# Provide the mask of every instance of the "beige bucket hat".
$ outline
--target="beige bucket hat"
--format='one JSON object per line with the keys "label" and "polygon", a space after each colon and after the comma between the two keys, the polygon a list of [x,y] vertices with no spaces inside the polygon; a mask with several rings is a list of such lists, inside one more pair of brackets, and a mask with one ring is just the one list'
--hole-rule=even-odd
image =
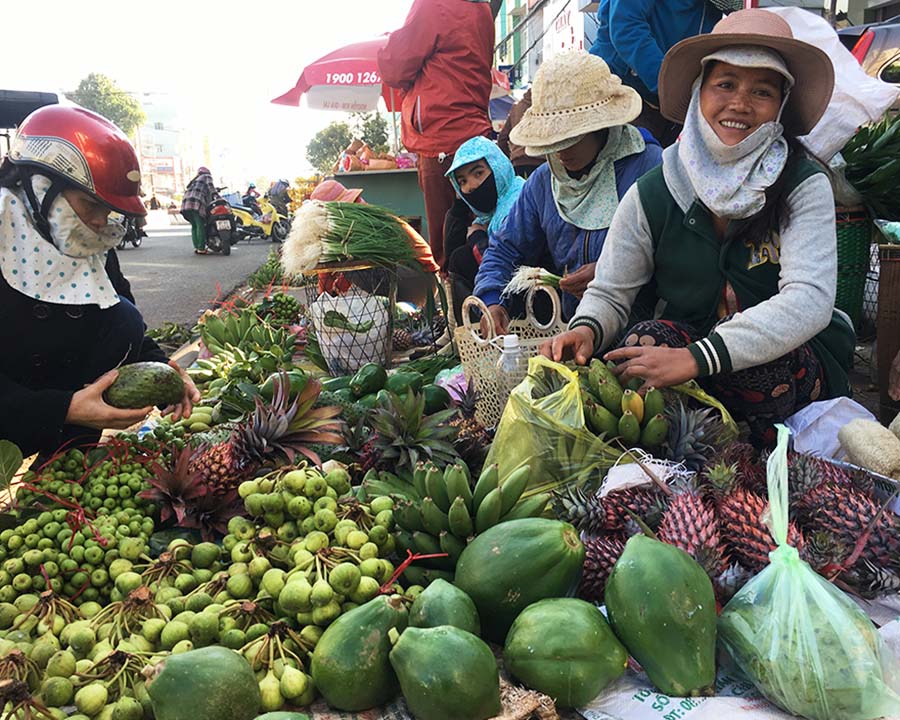
{"label": "beige bucket hat", "polygon": [[702,72],[705,59],[726,47],[737,46],[758,46],[770,49],[780,55],[793,79],[793,85],[781,119],[788,133],[798,136],[808,134],[822,117],[830,101],[834,85],[834,68],[828,55],[819,48],[794,38],[789,24],[778,14],[761,9],[749,9],[732,13],[718,22],[710,33],[685,39],[671,48],[666,54],[661,67],[659,79],[660,108],[663,115],[674,122],[683,123],[692,96],[693,84]]}
{"label": "beige bucket hat", "polygon": [[584,51],[573,50],[561,53],[545,61],[538,69],[532,87],[532,105],[525,113],[522,119],[512,130],[509,138],[512,143],[525,147],[527,155],[538,156],[560,151],[575,144],[588,133],[631,122],[641,113],[642,103],[639,93],[622,83],[619,77],[611,73],[605,61]]}

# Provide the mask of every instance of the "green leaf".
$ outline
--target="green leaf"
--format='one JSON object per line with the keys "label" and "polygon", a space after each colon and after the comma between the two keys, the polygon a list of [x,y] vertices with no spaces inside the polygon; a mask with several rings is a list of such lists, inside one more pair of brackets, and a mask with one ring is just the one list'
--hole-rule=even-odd
{"label": "green leaf", "polygon": [[0,440],[0,489],[8,489],[14,477],[21,467],[24,459],[21,450],[13,443],[7,440]]}

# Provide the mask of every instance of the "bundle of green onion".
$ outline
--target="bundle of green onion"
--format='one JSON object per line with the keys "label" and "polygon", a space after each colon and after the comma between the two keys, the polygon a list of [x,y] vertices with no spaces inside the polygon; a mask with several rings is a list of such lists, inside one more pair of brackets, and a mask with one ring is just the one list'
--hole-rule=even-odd
{"label": "bundle of green onion", "polygon": [[561,276],[556,275],[543,268],[538,267],[520,266],[512,278],[503,291],[502,296],[506,297],[525,293],[541,285],[550,286],[559,290]]}
{"label": "bundle of green onion", "polygon": [[322,264],[352,261],[366,262],[384,266],[404,265],[414,267],[417,263],[417,257],[407,230],[408,226],[384,208],[366,204],[312,201],[304,204],[296,214],[282,253],[282,263],[285,273],[295,276],[307,272]]}

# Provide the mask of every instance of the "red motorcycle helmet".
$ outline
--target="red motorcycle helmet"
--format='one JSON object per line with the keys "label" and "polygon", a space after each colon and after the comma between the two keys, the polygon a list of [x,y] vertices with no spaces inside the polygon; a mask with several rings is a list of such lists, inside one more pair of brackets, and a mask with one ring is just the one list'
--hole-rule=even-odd
{"label": "red motorcycle helmet", "polygon": [[146,215],[146,210],[140,196],[141,173],[137,155],[125,134],[107,119],[81,107],[49,105],[32,112],[20,125],[8,156],[11,162],[18,165],[35,166],[49,175],[88,193],[114,210],[127,215],[140,216]]}

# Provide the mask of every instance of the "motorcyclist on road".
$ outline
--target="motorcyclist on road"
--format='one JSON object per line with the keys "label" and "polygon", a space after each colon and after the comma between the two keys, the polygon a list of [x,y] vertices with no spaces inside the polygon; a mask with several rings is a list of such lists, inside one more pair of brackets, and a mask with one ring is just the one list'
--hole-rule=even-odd
{"label": "motorcyclist on road", "polygon": [[206,225],[207,209],[209,204],[219,195],[210,172],[204,165],[198,168],[197,174],[188,184],[182,203],[181,212],[183,217],[190,222],[192,229],[192,240],[195,254],[207,254],[206,245],[207,240]]}
{"label": "motorcyclist on road", "polygon": [[242,204],[245,206],[250,208],[254,216],[258,217],[262,215],[262,210],[257,200],[260,196],[260,194],[256,189],[255,183],[250,182],[248,187],[242,198]]}
{"label": "motorcyclist on road", "polygon": [[[166,355],[145,333],[145,326],[113,249],[124,234],[123,218],[144,216],[146,212],[139,196],[140,174],[137,156],[125,135],[106,119],[82,108],[53,105],[36,110],[22,122],[8,156],[0,166],[0,302],[5,318],[0,330],[0,430],[0,437],[16,443],[25,455],[54,452],[63,442],[82,446],[97,441],[103,428],[123,429],[141,421],[152,408],[117,409],[104,402],[103,393],[116,380],[118,365],[148,360],[166,362]],[[174,407],[176,417],[186,416],[201,396],[186,374],[179,369],[186,387],[181,402]]]}

